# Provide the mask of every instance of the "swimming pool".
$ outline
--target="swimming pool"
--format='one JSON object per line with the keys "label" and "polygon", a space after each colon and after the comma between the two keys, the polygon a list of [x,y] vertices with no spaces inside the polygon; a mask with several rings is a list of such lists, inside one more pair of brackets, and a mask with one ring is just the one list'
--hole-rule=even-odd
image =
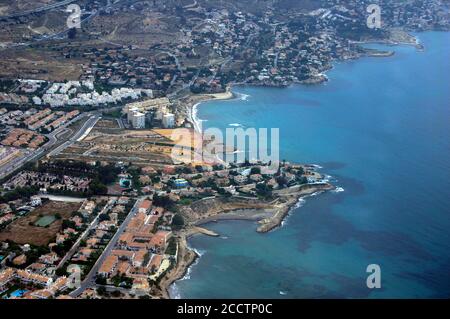
{"label": "swimming pool", "polygon": [[16,290],[10,294],[10,298],[17,297],[15,298],[20,297],[21,297],[26,293],[29,291],[25,290],[17,289],[19,290]]}

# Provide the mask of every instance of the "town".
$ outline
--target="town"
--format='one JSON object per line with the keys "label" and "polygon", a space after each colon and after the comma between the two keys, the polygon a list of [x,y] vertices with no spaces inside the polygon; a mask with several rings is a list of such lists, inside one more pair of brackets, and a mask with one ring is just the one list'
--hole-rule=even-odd
{"label": "town", "polygon": [[[82,29],[66,28],[66,16],[61,15],[57,6],[14,14],[14,8],[1,7],[0,76],[0,299],[32,299],[169,298],[168,287],[186,274],[187,269],[198,256],[186,243],[195,234],[219,236],[203,224],[216,220],[239,218],[254,220],[260,233],[266,233],[280,226],[292,207],[303,197],[336,189],[315,165],[288,162],[270,163],[257,159],[225,163],[219,160],[204,161],[191,144],[183,145],[175,138],[177,129],[187,130],[191,140],[199,138],[201,150],[211,138],[196,127],[194,106],[203,100],[233,98],[231,86],[241,84],[280,87],[301,84],[311,85],[327,82],[326,72],[337,62],[365,57],[387,57],[395,53],[366,48],[366,43],[403,44],[424,50],[411,31],[450,30],[449,12],[440,0],[424,0],[419,7],[413,2],[383,1],[382,28],[374,29],[366,27],[368,1],[323,0],[308,6],[275,6],[276,1],[261,1],[261,7],[248,8],[236,1],[229,5],[199,1],[78,1],[83,11]],[[234,154],[238,149],[222,150]],[[173,158],[174,150],[178,152],[177,161]],[[274,163],[277,169],[267,170]]]}

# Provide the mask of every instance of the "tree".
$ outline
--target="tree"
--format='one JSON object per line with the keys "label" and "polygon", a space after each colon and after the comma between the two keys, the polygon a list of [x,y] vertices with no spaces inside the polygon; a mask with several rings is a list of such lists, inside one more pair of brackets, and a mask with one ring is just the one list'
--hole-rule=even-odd
{"label": "tree", "polygon": [[257,174],[261,174],[261,170],[260,167],[252,167],[251,170],[250,174],[252,175]]}
{"label": "tree", "polygon": [[68,276],[67,271],[65,267],[60,267],[62,268],[58,268],[55,272],[56,275],[61,277],[62,276],[67,276],[67,274]]}
{"label": "tree", "polygon": [[97,288],[97,293],[101,296],[105,296],[107,292],[105,287],[102,286]]}
{"label": "tree", "polygon": [[75,229],[76,227],[76,225],[74,221],[68,220],[63,220],[62,224],[62,228],[63,230],[69,228]]}
{"label": "tree", "polygon": [[256,191],[257,195],[262,197],[265,198],[271,198],[272,196],[272,190],[271,186],[269,186],[263,183],[260,183],[256,185]]}
{"label": "tree", "polygon": [[276,178],[276,181],[281,188],[285,187],[288,183],[288,182],[285,176],[280,176]]}
{"label": "tree", "polygon": [[97,195],[103,195],[107,194],[108,189],[107,189],[106,185],[105,185],[98,180],[100,179],[95,179],[90,183],[89,188],[92,194]]}
{"label": "tree", "polygon": [[225,188],[220,187],[218,190],[218,192],[221,196],[222,195],[226,197],[228,197],[232,196],[232,194],[224,189]]}
{"label": "tree", "polygon": [[154,206],[157,206],[165,208],[170,208],[173,204],[172,200],[167,196],[163,196],[155,195],[154,194],[153,201]]}
{"label": "tree", "polygon": [[104,221],[108,221],[110,220],[110,216],[107,214],[102,214],[99,216],[99,220],[100,222]]}
{"label": "tree", "polygon": [[307,177],[303,176],[299,177],[297,177],[297,180],[299,184],[307,184],[308,182],[308,181]]}
{"label": "tree", "polygon": [[98,275],[95,281],[97,283],[95,284],[101,285],[105,285],[107,284],[107,280],[106,277],[102,276],[103,275]]}
{"label": "tree", "polygon": [[184,225],[185,223],[184,218],[179,214],[175,214],[172,220],[172,228],[176,230],[177,230],[181,229]]}
{"label": "tree", "polygon": [[76,28],[70,28],[68,32],[68,38],[71,39],[75,39],[77,32]]}
{"label": "tree", "polygon": [[169,255],[175,256],[174,255],[176,254],[177,250],[177,243],[175,238],[174,237],[170,238],[170,239],[165,253]]}

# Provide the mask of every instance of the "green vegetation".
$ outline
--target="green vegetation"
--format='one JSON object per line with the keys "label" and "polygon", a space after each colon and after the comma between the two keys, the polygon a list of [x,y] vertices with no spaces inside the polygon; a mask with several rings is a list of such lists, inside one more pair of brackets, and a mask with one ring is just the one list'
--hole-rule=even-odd
{"label": "green vegetation", "polygon": [[162,207],[168,209],[169,209],[174,205],[173,201],[168,197],[170,196],[164,196],[154,195],[153,200],[153,205],[158,207]]}
{"label": "green vegetation", "polygon": [[263,183],[260,183],[256,185],[256,192],[258,196],[265,199],[269,199],[272,198],[272,187],[267,185]]}
{"label": "green vegetation", "polygon": [[96,278],[95,283],[99,285],[107,285],[107,281],[106,277],[102,276],[103,275],[98,275]]}
{"label": "green vegetation", "polygon": [[7,192],[1,196],[0,197],[0,203],[4,203],[22,198],[30,198],[31,196],[36,195],[39,191],[39,187],[35,186],[31,186],[33,187],[26,187],[20,188],[20,187],[8,192]]}
{"label": "green vegetation", "polygon": [[37,220],[34,224],[35,226],[42,227],[46,227],[50,225],[55,221],[57,220],[56,216],[52,215],[49,215],[42,217]]}
{"label": "green vegetation", "polygon": [[63,257],[70,249],[72,247],[76,240],[75,236],[71,235],[69,238],[62,243],[55,246],[51,249],[60,257]]}
{"label": "green vegetation", "polygon": [[172,220],[172,229],[176,230],[180,230],[184,225],[185,223],[184,218],[179,214],[175,214]]}
{"label": "green vegetation", "polygon": [[55,274],[58,276],[68,276],[67,270],[67,266],[65,264],[63,267],[59,268],[55,271]]}
{"label": "green vegetation", "polygon": [[83,162],[75,161],[55,161],[50,163],[39,163],[38,167],[35,170],[42,173],[51,173],[59,176],[68,175],[83,178],[91,178],[92,180],[89,186],[89,190],[87,194],[74,194],[74,192],[62,189],[63,190],[49,190],[49,192],[65,195],[80,196],[103,195],[107,194],[107,185],[111,184],[115,181],[117,176],[122,170],[114,165],[109,165],[103,166],[98,163],[94,166],[88,164]]}
{"label": "green vegetation", "polygon": [[104,111],[103,114],[107,116],[109,116],[113,118],[121,118],[122,116],[121,110],[117,109],[110,111]]}
{"label": "green vegetation", "polygon": [[177,245],[176,239],[173,237],[171,238],[170,239],[166,250],[166,254],[174,256],[176,255]]}
{"label": "green vegetation", "polygon": [[133,279],[126,276],[122,274],[117,274],[119,275],[114,276],[111,280],[114,286],[119,287],[127,288],[128,289],[132,287],[133,283]]}
{"label": "green vegetation", "polygon": [[188,198],[185,198],[181,199],[178,203],[181,205],[188,206],[192,204],[192,200]]}

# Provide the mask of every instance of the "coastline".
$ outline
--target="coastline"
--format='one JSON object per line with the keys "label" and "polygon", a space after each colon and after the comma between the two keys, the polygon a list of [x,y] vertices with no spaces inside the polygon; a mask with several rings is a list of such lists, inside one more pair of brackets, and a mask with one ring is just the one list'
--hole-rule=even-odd
{"label": "coastline", "polygon": [[[202,128],[202,120],[197,117],[199,104],[214,100],[231,100],[239,97],[232,91],[234,86],[240,85],[276,87],[284,88],[293,85],[315,85],[325,83],[329,81],[327,72],[333,69],[335,63],[341,62],[345,62],[345,60],[336,60],[323,70],[307,79],[303,80],[299,80],[286,84],[249,83],[229,83],[226,88],[226,91],[222,93],[210,93],[195,95],[189,95],[187,99],[187,120],[192,124],[194,129],[201,134]],[[357,44],[379,44],[389,46],[396,46],[403,45],[412,46],[419,50],[424,50],[425,48],[417,36],[400,30],[391,30],[391,38],[385,40],[350,41],[350,43]],[[353,59],[359,59],[363,57],[390,57],[395,55],[395,51],[387,50],[382,50],[366,49],[365,54],[361,54]]]}
{"label": "coastline", "polygon": [[209,215],[205,218],[196,220],[190,225],[179,233],[179,254],[178,258],[182,261],[177,263],[176,267],[161,281],[160,286],[162,293],[162,298],[169,299],[175,297],[170,294],[170,288],[179,280],[183,280],[201,256],[201,255],[188,245],[188,239],[195,235],[201,234],[214,237],[218,237],[221,235],[202,227],[206,224],[226,220],[240,220],[255,221],[258,225],[255,232],[262,233],[266,233],[282,226],[285,219],[292,211],[299,207],[304,198],[335,189],[330,183],[325,182],[314,184],[306,184],[299,187],[293,187],[281,190],[277,195],[277,199],[269,203],[261,203],[261,208],[256,205],[245,208],[232,209],[228,210],[224,209],[217,213]]}
{"label": "coastline", "polygon": [[193,127],[196,132],[201,134],[203,130],[202,129],[202,120],[197,117],[198,107],[201,103],[204,103],[213,100],[230,100],[236,98],[236,94],[232,93],[232,87],[228,85],[226,92],[209,94],[192,95],[188,97],[187,117],[188,121],[192,124]]}
{"label": "coastline", "polygon": [[[222,220],[243,220],[254,221],[259,224],[255,231],[259,233],[266,233],[282,226],[284,220],[296,207],[303,198],[317,193],[321,193],[336,188],[328,183],[315,185],[307,190],[299,190],[297,194],[291,194],[284,196],[280,196],[277,200],[284,197],[284,202],[278,202],[270,210],[269,215],[266,211],[262,213],[260,208],[255,207],[227,210],[223,210],[219,213],[194,222],[194,226],[189,227],[179,233],[179,254],[178,258],[183,261],[177,262],[176,267],[161,281],[160,286],[163,299],[172,299],[170,292],[170,287],[180,280],[183,280],[189,272],[190,268],[198,261],[201,256],[192,248],[187,243],[188,239],[193,236],[198,234],[202,234],[216,237],[220,234],[213,234],[207,229],[197,227],[213,222],[218,222]],[[199,104],[214,100],[220,100],[224,101],[238,98],[237,94],[232,92],[233,86],[238,84],[232,83],[226,87],[226,92],[220,93],[210,94],[190,95],[187,99],[187,119],[192,125],[194,129],[197,133],[202,133],[202,120],[197,117]],[[320,84],[328,81],[328,77],[325,73],[321,73],[313,78],[293,84],[308,85]],[[242,99],[246,100],[247,96],[243,96]]]}
{"label": "coastline", "polygon": [[286,202],[278,205],[276,209],[275,214],[269,218],[264,219],[259,221],[259,226],[256,231],[260,233],[265,233],[273,230],[281,226],[286,217],[295,209],[299,202],[305,198],[313,195],[318,194],[335,189],[335,187],[328,183],[319,183],[321,184],[311,185],[307,184],[302,187],[295,191],[293,195],[287,195]]}
{"label": "coastline", "polygon": [[[275,204],[272,215],[266,218],[258,218],[254,216],[232,215],[225,212],[220,213],[197,222],[197,225],[203,225],[212,222],[217,222],[221,220],[251,220],[256,221],[259,225],[256,230],[258,233],[267,233],[283,225],[285,219],[299,204],[304,198],[335,189],[335,186],[328,183],[313,185],[306,185],[305,189],[300,189],[292,194],[282,195],[278,194],[280,199],[284,198],[284,202]],[[193,249],[188,246],[187,239],[192,236],[203,232],[188,229],[180,242],[183,246],[181,250],[186,252],[181,258],[186,261],[181,269],[172,277],[166,281],[166,285],[162,288],[167,298],[171,298],[169,291],[170,287],[178,281],[186,276],[190,269],[201,256]],[[197,117],[198,108],[201,103],[213,100],[229,100],[238,97],[232,90],[233,84],[228,84],[226,92],[215,94],[203,94],[195,97],[191,96],[188,98],[195,100],[188,105],[188,119],[192,124],[195,130],[200,133],[202,132],[202,120]],[[402,38],[400,42],[393,39],[385,41],[379,41],[380,44],[396,46],[397,45],[412,45],[419,50],[425,49],[417,37],[408,34],[408,38]],[[330,68],[312,78],[292,84],[314,85],[323,83],[329,81],[326,72],[333,68],[332,64]],[[365,56],[378,57],[389,57],[394,55],[396,51],[389,51],[367,50]],[[255,212],[255,209],[249,208],[244,211],[251,211]],[[359,43],[374,43],[373,41]]]}

